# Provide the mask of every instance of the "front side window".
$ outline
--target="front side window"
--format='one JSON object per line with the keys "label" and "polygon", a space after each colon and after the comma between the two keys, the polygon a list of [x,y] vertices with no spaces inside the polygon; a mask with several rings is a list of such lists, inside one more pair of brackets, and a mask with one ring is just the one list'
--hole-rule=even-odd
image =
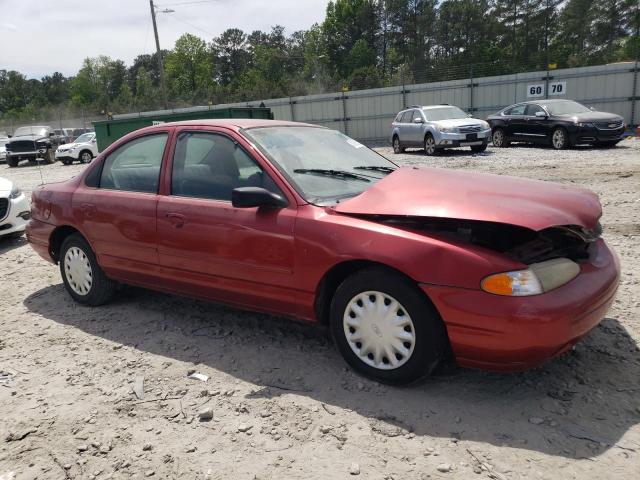
{"label": "front side window", "polygon": [[422,115],[419,110],[414,110],[413,116],[411,121],[414,122],[415,122],[416,119],[423,119]]}
{"label": "front side window", "polygon": [[405,111],[402,118],[402,123],[410,123],[413,113],[412,109],[407,111]]}
{"label": "front side window", "polygon": [[317,205],[330,205],[360,194],[397,168],[395,164],[368,148],[338,131],[317,127],[304,127],[275,126],[271,127],[259,127],[243,130],[243,134],[249,138],[270,160],[273,165],[282,173],[306,201]]}
{"label": "front side window", "polygon": [[164,133],[137,138],[122,146],[108,156],[105,160],[99,184],[100,188],[138,192],[157,193],[163,155],[168,135]]}
{"label": "front side window", "polygon": [[172,195],[217,200],[230,201],[233,189],[241,187],[261,187],[278,194],[282,194],[271,178],[262,169],[238,144],[228,137],[220,134],[197,132],[184,132],[179,135],[174,155],[172,175]]}

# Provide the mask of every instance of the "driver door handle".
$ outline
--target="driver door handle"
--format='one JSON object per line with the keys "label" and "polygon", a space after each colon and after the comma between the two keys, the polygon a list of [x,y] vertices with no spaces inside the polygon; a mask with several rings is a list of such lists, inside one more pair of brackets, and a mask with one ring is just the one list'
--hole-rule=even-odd
{"label": "driver door handle", "polygon": [[176,228],[180,228],[185,224],[186,220],[185,216],[181,214],[175,213],[167,213],[166,216],[169,221],[172,225],[172,226]]}

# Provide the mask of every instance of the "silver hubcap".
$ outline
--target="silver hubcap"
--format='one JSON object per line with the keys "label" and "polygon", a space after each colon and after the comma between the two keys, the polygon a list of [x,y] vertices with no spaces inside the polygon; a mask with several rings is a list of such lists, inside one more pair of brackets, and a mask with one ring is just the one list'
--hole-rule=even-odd
{"label": "silver hubcap", "polygon": [[379,291],[366,291],[357,295],[350,301],[345,310],[343,320],[344,333],[351,349],[361,361],[370,366],[382,370],[390,370],[398,368],[406,363],[410,358],[413,352],[415,344],[415,329],[411,318],[408,313],[400,303],[392,297]]}
{"label": "silver hubcap", "polygon": [[553,134],[553,143],[556,148],[561,148],[564,144],[564,132],[561,130],[556,130]]}
{"label": "silver hubcap", "polygon": [[78,247],[71,247],[66,251],[64,262],[64,270],[68,283],[75,293],[79,295],[85,295],[89,293],[92,285],[92,269],[88,258],[84,252]]}
{"label": "silver hubcap", "polygon": [[434,152],[435,150],[435,143],[433,139],[433,138],[430,137],[426,139],[425,144],[425,148],[426,152],[430,154]]}
{"label": "silver hubcap", "polygon": [[499,130],[495,132],[493,136],[493,141],[494,145],[499,146],[501,146],[503,142],[503,135],[502,131]]}
{"label": "silver hubcap", "polygon": [[393,144],[395,152],[398,153],[400,149],[400,146],[398,138],[395,138]]}

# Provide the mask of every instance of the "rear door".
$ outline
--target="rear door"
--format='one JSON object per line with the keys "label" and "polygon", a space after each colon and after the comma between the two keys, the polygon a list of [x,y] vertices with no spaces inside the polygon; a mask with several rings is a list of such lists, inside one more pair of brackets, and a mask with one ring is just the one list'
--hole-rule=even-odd
{"label": "rear door", "polygon": [[526,138],[522,135],[526,130],[526,123],[525,116],[526,104],[521,104],[513,107],[505,112],[506,122],[506,128],[507,136],[517,140]]}
{"label": "rear door", "polygon": [[[166,185],[168,192],[160,198],[157,211],[159,260],[166,275],[164,279],[173,289],[194,295],[265,310],[295,313],[294,256],[294,229],[297,207],[294,199],[286,194],[269,172],[251,152],[251,147],[237,134],[221,129],[217,130],[205,129],[196,130],[184,128],[178,131],[172,162],[170,184]],[[285,208],[234,208],[231,202],[231,192],[235,188],[245,186],[262,187],[288,198],[289,206]]]}
{"label": "rear door", "polygon": [[116,276],[126,275],[130,280],[146,281],[158,263],[156,235],[156,213],[161,166],[170,134],[170,129],[135,137],[109,154],[90,178],[95,177],[95,184],[91,186],[83,185],[75,191],[72,202],[74,211],[81,230],[87,237],[96,253],[100,264],[106,272]]}

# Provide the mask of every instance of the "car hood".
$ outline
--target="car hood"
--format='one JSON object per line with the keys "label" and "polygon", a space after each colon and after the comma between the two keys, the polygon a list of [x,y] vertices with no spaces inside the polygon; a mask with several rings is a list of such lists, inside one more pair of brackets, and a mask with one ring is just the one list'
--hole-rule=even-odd
{"label": "car hood", "polygon": [[470,125],[477,126],[475,125],[482,126],[484,121],[478,119],[472,118],[468,118],[454,119],[440,120],[431,122],[442,127],[457,127]]}
{"label": "car hood", "polygon": [[567,115],[564,117],[568,117],[572,119],[576,122],[603,122],[609,121],[616,122],[623,121],[623,117],[616,114],[603,112],[592,111],[578,114]]}
{"label": "car hood", "polygon": [[65,150],[73,148],[77,146],[83,145],[87,145],[83,143],[71,142],[72,143],[67,143],[59,146],[58,149],[59,150]]}
{"label": "car hood", "polygon": [[0,197],[7,197],[10,192],[13,186],[13,184],[10,180],[0,177]]}
{"label": "car hood", "polygon": [[506,176],[436,168],[403,167],[396,170],[359,195],[335,206],[335,211],[343,214],[443,218],[492,222],[515,225],[537,231],[554,226],[576,225],[590,230],[596,226],[602,211],[598,198],[593,192],[581,188],[534,180]]}
{"label": "car hood", "polygon": [[8,143],[11,143],[15,141],[23,141],[25,140],[30,141],[34,141],[46,139],[49,138],[39,135],[23,135],[21,136],[16,136],[12,137]]}

